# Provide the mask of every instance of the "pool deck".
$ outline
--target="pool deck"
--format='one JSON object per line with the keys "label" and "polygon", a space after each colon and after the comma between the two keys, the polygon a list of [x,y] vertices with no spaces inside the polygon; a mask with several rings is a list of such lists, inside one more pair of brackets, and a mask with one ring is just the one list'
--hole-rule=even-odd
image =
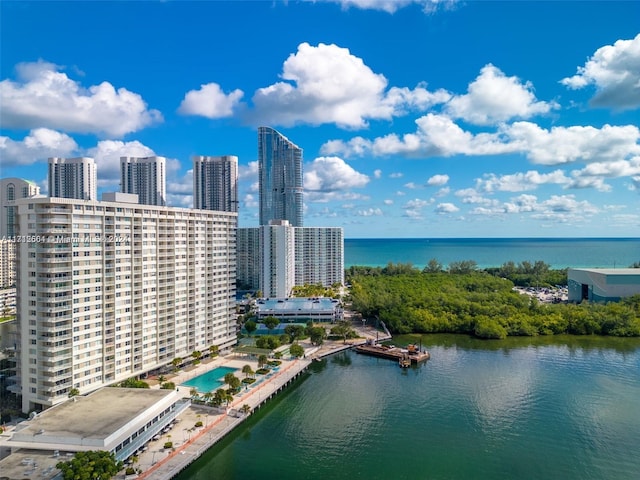
{"label": "pool deck", "polygon": [[[135,478],[149,480],[169,480],[178,475],[212,446],[223,438],[246,419],[253,412],[285,388],[305,371],[313,360],[334,354],[364,343],[369,339],[383,340],[387,338],[373,328],[353,324],[361,338],[345,342],[339,341],[327,341],[320,347],[314,346],[307,342],[299,342],[305,349],[304,358],[292,360],[283,360],[278,370],[251,387],[237,395],[227,410],[193,404],[178,416],[178,423],[165,435],[147,444],[147,449],[138,456],[138,462],[131,466],[142,471],[137,477],[131,476],[127,477],[121,472],[115,479]],[[167,381],[174,382],[184,397],[190,397],[191,388],[181,384],[187,381],[221,366],[240,369],[248,363],[254,371],[258,369],[256,360],[249,357],[230,355],[205,361],[199,365],[166,377]],[[174,445],[174,450],[166,450],[162,447],[167,440],[167,435],[171,435],[170,439]],[[241,414],[239,410],[245,404],[249,405],[251,411],[246,415]],[[147,379],[153,388],[160,388],[156,379]],[[194,428],[197,421],[203,421],[203,427]],[[237,376],[242,377],[241,371]]]}
{"label": "pool deck", "polygon": [[[166,436],[148,444],[148,449],[139,456],[139,460],[133,467],[144,471],[136,478],[154,480],[166,480],[171,479],[187,467],[209,448],[225,436],[246,419],[248,415],[241,414],[239,410],[245,404],[249,405],[252,412],[274,396],[304,372],[312,360],[308,358],[293,360],[284,360],[278,371],[273,373],[258,384],[237,395],[226,410],[197,405],[193,405],[179,416],[179,422],[169,433],[174,444],[173,451],[164,449],[163,444],[167,440]],[[253,369],[257,369],[257,362],[246,359],[238,359],[231,356],[198,367],[197,371],[188,376],[192,378],[218,366],[228,366],[241,369],[243,365],[250,364]],[[179,391],[189,398],[190,387],[178,386]],[[203,421],[203,427],[194,428],[196,421]],[[187,380],[172,378],[171,381],[178,383]],[[122,474],[116,478],[125,478]]]}

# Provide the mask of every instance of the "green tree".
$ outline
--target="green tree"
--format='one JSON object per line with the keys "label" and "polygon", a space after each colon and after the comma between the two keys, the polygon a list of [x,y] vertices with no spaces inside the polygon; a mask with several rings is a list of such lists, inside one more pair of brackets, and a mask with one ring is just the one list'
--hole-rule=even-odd
{"label": "green tree", "polygon": [[294,341],[299,339],[303,337],[305,328],[301,325],[287,325],[284,331],[289,337],[289,343],[293,343]]}
{"label": "green tree", "polygon": [[268,362],[268,358],[266,355],[262,354],[258,356],[258,361],[257,359],[258,367],[260,368],[264,367],[267,363]]}
{"label": "green tree", "polygon": [[431,258],[423,270],[423,273],[438,273],[443,271],[443,265],[434,258]]}
{"label": "green tree", "polygon": [[262,322],[268,330],[270,332],[274,329],[280,324],[280,320],[277,318],[273,316],[266,316],[262,321]]}
{"label": "green tree", "polygon": [[179,366],[182,362],[182,358],[178,357],[175,357],[171,362],[172,365],[174,369],[174,371],[177,371]]}
{"label": "green tree", "polygon": [[57,463],[56,468],[60,469],[64,480],[107,480],[113,478],[123,467],[123,462],[115,460],[115,454],[105,451],[88,451],[84,452],[77,452],[71,460]]}
{"label": "green tree", "polygon": [[175,389],[176,386],[174,382],[163,382],[160,387],[162,389],[172,390]]}
{"label": "green tree", "polygon": [[217,345],[211,345],[209,348],[210,357],[212,357],[212,358],[217,356],[219,351],[219,346]]}
{"label": "green tree", "polygon": [[331,329],[331,333],[340,337],[343,339],[343,343],[346,343],[346,339],[348,338],[353,330],[349,322],[345,320],[341,320]]}
{"label": "green tree", "polygon": [[247,364],[242,367],[242,373],[244,373],[246,378],[253,375],[255,373],[251,367],[251,366]]}
{"label": "green tree", "polygon": [[194,351],[191,356],[193,357],[194,361],[193,363],[195,364],[199,364],[202,356],[202,352],[198,351]]}
{"label": "green tree", "polygon": [[244,323],[244,327],[247,332],[247,335],[250,337],[253,332],[257,329],[257,325],[255,321],[251,320],[249,320]]}
{"label": "green tree", "polygon": [[311,327],[309,330],[309,334],[310,340],[312,344],[318,346],[322,345],[326,336],[326,330],[322,327]]}
{"label": "green tree", "polygon": [[227,393],[224,389],[220,388],[215,391],[213,395],[213,400],[212,400],[214,405],[219,406],[223,403],[227,401],[228,397]]}
{"label": "green tree", "polygon": [[456,274],[468,274],[473,272],[477,270],[477,263],[472,260],[464,260],[466,261],[452,262],[450,263],[448,269],[449,273]]}
{"label": "green tree", "polygon": [[244,415],[248,414],[251,410],[251,409],[250,405],[244,403],[240,409],[240,410]]}
{"label": "green tree", "polygon": [[79,389],[75,388],[71,388],[68,393],[68,397],[70,398],[76,396],[78,396],[80,393]]}
{"label": "green tree", "polygon": [[142,380],[141,380],[134,378],[130,378],[120,383],[119,386],[123,388],[150,388],[150,385]]}
{"label": "green tree", "polygon": [[304,354],[304,348],[300,345],[296,343],[293,343],[290,348],[290,352],[292,356],[298,358],[303,356]]}
{"label": "green tree", "polygon": [[228,373],[224,376],[224,382],[230,386],[228,387],[232,390],[236,390],[240,386],[241,382],[232,372]]}

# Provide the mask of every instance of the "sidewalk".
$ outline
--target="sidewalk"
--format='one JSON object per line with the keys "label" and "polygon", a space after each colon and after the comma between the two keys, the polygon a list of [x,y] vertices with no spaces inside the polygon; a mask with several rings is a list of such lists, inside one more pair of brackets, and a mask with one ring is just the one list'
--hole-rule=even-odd
{"label": "sidewalk", "polygon": [[[259,384],[238,395],[224,413],[219,413],[217,408],[193,405],[180,415],[178,423],[170,433],[174,446],[173,450],[166,450],[162,447],[167,440],[166,436],[150,443],[148,449],[140,455],[139,460],[133,467],[144,470],[137,478],[152,480],[168,480],[175,476],[248,417],[239,411],[244,404],[250,406],[250,413],[285,387],[305,370],[311,362],[308,358],[289,361],[284,361],[279,370],[268,377]],[[209,367],[205,371],[223,364],[234,367],[252,363],[251,361],[232,359]],[[196,421],[203,421],[203,427],[194,428]],[[190,389],[180,386],[181,391]],[[176,378],[171,380],[178,384]]]}

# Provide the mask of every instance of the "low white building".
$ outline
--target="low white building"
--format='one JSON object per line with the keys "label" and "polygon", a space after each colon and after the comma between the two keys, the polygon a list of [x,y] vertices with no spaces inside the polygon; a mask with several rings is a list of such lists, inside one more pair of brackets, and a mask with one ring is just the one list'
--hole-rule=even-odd
{"label": "low white building", "polygon": [[580,269],[568,269],[568,300],[571,302],[580,302],[584,300],[595,302],[602,302],[617,301],[623,298],[635,295],[640,294],[640,269],[636,268],[606,269]]}
{"label": "low white building", "polygon": [[335,299],[325,297],[305,298],[291,297],[293,298],[266,298],[258,299],[256,303],[256,314],[258,321],[270,316],[276,317],[283,323],[305,323],[310,320],[316,322],[335,322],[344,319],[344,311],[339,301]]}
{"label": "low white building", "polygon": [[179,414],[189,407],[191,401],[176,390],[125,388],[109,388],[101,389],[87,396],[78,396],[49,409],[18,425],[14,433],[5,445],[11,447],[12,452],[21,449],[40,451],[72,453],[82,451],[100,450],[114,453],[117,460],[124,460],[133,455],[155,436],[171,425]]}

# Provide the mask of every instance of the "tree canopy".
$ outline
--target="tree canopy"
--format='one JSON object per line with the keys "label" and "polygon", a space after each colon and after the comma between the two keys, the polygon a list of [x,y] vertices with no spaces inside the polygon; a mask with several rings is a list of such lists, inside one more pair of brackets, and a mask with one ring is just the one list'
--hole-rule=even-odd
{"label": "tree canopy", "polygon": [[88,451],[84,452],[77,452],[71,460],[57,463],[56,467],[61,470],[64,480],[107,480],[113,478],[123,467],[123,462],[115,460],[115,454],[105,451]]}
{"label": "tree canopy", "polygon": [[[395,273],[399,269],[387,269],[395,274],[356,274],[350,278],[353,310],[361,312],[365,317],[382,319],[392,333],[468,333],[483,338],[502,338],[507,335],[542,335],[566,333],[575,334],[594,334],[624,336],[640,336],[640,295],[607,304],[541,304],[534,298],[513,291],[514,283],[506,277],[475,270],[468,273],[424,273],[416,269],[403,273]],[[554,277],[547,269],[537,263],[531,265],[531,275],[537,276],[540,280]],[[470,264],[458,271],[466,271],[474,265]],[[519,274],[518,267],[514,266],[513,275]],[[508,264],[502,273],[507,273]]]}

